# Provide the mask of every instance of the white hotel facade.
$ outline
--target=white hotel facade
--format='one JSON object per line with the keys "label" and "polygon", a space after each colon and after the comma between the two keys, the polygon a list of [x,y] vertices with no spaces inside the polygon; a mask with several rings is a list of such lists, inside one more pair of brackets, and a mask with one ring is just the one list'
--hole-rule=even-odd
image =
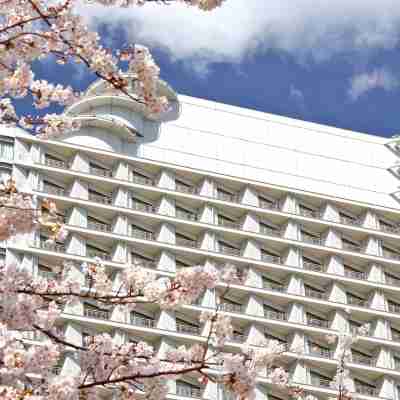
{"label": "white hotel facade", "polygon": [[[96,256],[103,258],[114,281],[126,262],[138,262],[161,275],[170,276],[179,268],[210,263],[219,266],[232,263],[247,276],[243,284],[233,285],[223,300],[223,311],[232,316],[236,334],[226,347],[226,351],[239,351],[242,342],[255,343],[262,337],[275,338],[292,347],[304,347],[304,354],[285,353],[282,362],[290,372],[292,381],[321,400],[335,395],[329,384],[337,368],[336,347],[328,345],[324,336],[338,330],[350,331],[368,323],[369,333],[357,342],[352,349],[351,375],[360,399],[380,398],[400,400],[400,204],[397,198],[400,148],[396,141],[290,119],[185,96],[176,96],[166,84],[160,88],[171,100],[172,110],[156,121],[145,118],[139,106],[129,99],[107,92],[101,84],[94,84],[87,92],[85,97],[68,110],[68,114],[81,116],[82,128],[57,140],[44,141],[16,129],[4,129],[0,136],[1,175],[14,174],[20,186],[42,198],[55,199],[70,231],[67,241],[49,248],[42,233],[16,237],[4,244],[3,255],[7,261],[21,263],[36,274],[51,276],[50,266],[69,260],[76,263],[76,277],[84,284],[85,278],[78,266]],[[146,340],[162,354],[168,347],[206,341],[198,317],[203,309],[214,305],[221,290],[206,292],[198,304],[183,307],[175,312],[161,311],[152,305],[139,306],[129,316],[87,301],[66,309],[60,322],[68,339],[80,344],[96,333],[109,332],[117,342]],[[224,398],[221,388],[211,382],[202,387],[194,378],[171,382],[170,399],[197,398],[215,400]],[[256,400],[286,399],[287,395],[271,387],[265,376],[259,376]],[[59,373],[73,373],[78,367],[73,353],[65,353]],[[115,126],[115,121],[125,121],[125,126]],[[28,343],[39,338],[27,336]]]}

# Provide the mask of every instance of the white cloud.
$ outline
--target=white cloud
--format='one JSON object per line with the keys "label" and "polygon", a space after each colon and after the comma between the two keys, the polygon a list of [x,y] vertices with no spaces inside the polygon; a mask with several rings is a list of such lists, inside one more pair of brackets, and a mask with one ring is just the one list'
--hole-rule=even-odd
{"label": "white cloud", "polygon": [[93,23],[100,22],[114,24],[124,28],[132,42],[140,42],[166,50],[173,59],[189,62],[193,66],[200,65],[202,69],[210,63],[223,61],[239,62],[257,52],[266,52],[270,49],[284,50],[293,55],[300,61],[312,56],[316,60],[323,60],[338,52],[355,50],[366,52],[375,48],[394,48],[399,41],[400,25],[400,8],[397,0],[226,0],[224,6],[210,13],[206,13],[182,5],[172,4],[166,6],[151,4],[144,6],[118,10],[93,5],[83,6],[82,11]]}
{"label": "white cloud", "polygon": [[399,80],[394,76],[392,72],[384,68],[376,69],[368,72],[353,76],[351,80],[351,84],[348,93],[350,98],[354,101],[367,92],[377,88],[383,89],[387,91],[393,90],[399,86]]}

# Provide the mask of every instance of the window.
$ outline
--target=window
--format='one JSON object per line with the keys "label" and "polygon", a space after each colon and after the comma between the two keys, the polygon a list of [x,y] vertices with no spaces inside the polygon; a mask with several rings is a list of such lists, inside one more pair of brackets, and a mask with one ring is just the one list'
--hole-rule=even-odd
{"label": "window", "polygon": [[2,136],[0,140],[0,159],[11,161],[14,159],[14,139],[5,137]]}

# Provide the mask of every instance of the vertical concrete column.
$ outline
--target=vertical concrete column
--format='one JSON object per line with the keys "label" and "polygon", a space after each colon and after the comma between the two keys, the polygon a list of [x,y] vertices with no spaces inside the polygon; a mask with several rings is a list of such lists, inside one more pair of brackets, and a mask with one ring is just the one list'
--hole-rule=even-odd
{"label": "vertical concrete column", "polygon": [[30,153],[32,162],[42,164],[44,161],[45,154],[44,153],[43,146],[39,143],[32,143]]}
{"label": "vertical concrete column", "polygon": [[259,205],[259,199],[258,194],[256,190],[250,186],[247,185],[243,190],[240,196],[240,203],[248,205],[258,207]]}
{"label": "vertical concrete column", "polygon": [[[20,265],[18,262],[19,268],[20,270],[25,271],[33,275],[37,273],[38,269],[38,259],[36,255],[26,253],[22,255]],[[11,257],[16,260],[20,257]]]}
{"label": "vertical concrete column", "polygon": [[348,315],[344,310],[336,309],[332,314],[332,318],[331,329],[336,330],[340,332],[350,332],[350,326],[348,320]]}
{"label": "vertical concrete column", "polygon": [[175,190],[175,175],[174,171],[170,170],[163,169],[160,173],[156,181],[156,185],[161,188],[164,188],[170,190]]}
{"label": "vertical concrete column", "polygon": [[380,265],[373,262],[368,267],[367,279],[375,282],[384,283],[386,282],[386,278],[384,270],[384,268]]}
{"label": "vertical concrete column", "polygon": [[67,220],[67,224],[86,228],[87,226],[87,210],[81,207],[77,206],[73,206],[70,211]]}
{"label": "vertical concrete column", "polygon": [[122,330],[118,329],[114,330],[113,341],[115,344],[120,346],[128,342],[128,337],[127,333]]}
{"label": "vertical concrete column", "polygon": [[216,185],[214,181],[210,178],[209,177],[205,177],[203,181],[200,184],[199,189],[199,193],[201,196],[210,197],[216,197]]}
{"label": "vertical concrete column", "polygon": [[379,379],[376,383],[377,383],[378,390],[379,392],[378,397],[381,398],[391,399],[395,399],[397,394],[397,386],[395,381],[391,377],[387,375],[383,375],[383,377]]}
{"label": "vertical concrete column", "polygon": [[392,354],[391,350],[389,348],[381,347],[375,351],[373,355],[376,360],[376,367],[391,369],[393,365],[393,361]]}
{"label": "vertical concrete column", "polygon": [[288,313],[288,321],[291,322],[296,322],[302,324],[306,323],[307,321],[304,305],[300,303],[294,303],[296,302],[289,304]]}
{"label": "vertical concrete column", "polygon": [[288,347],[289,351],[298,352],[298,353],[303,354],[306,352],[306,348],[307,338],[303,331],[294,331],[290,336],[288,339]]}
{"label": "vertical concrete column", "polygon": [[334,204],[330,203],[325,203],[327,204],[324,204],[321,210],[321,217],[322,219],[334,222],[340,222],[340,217],[339,212],[337,208]]}
{"label": "vertical concrete column", "polygon": [[112,321],[124,323],[128,323],[130,322],[129,317],[129,312],[125,307],[117,306],[113,307],[113,308],[111,312],[110,319]]}
{"label": "vertical concrete column", "polygon": [[165,195],[163,195],[160,200],[157,206],[157,212],[160,214],[175,217],[176,213],[175,212],[175,199],[169,197]]}
{"label": "vertical concrete column", "polygon": [[112,222],[112,233],[125,236],[128,235],[128,217],[124,215],[119,214],[114,217],[114,218]]}
{"label": "vertical concrete column", "polygon": [[303,268],[302,267],[302,250],[298,248],[291,246],[284,251],[284,252],[282,256],[282,261],[284,265]]}
{"label": "vertical concrete column", "polygon": [[289,277],[287,285],[287,289],[286,289],[288,294],[292,294],[304,296],[305,294],[304,283],[303,278],[299,275],[295,274],[291,274]]}
{"label": "vertical concrete column", "polygon": [[211,224],[215,224],[217,220],[217,215],[215,207],[208,203],[205,203],[199,211],[199,221],[204,223]]}
{"label": "vertical concrete column", "polygon": [[119,187],[115,188],[112,194],[112,205],[125,208],[131,207],[131,197],[130,192],[127,188],[119,186]]}
{"label": "vertical concrete column", "polygon": [[218,249],[218,239],[217,234],[212,231],[207,230],[202,233],[199,239],[200,247],[200,248],[204,250],[217,251]]}
{"label": "vertical concrete column", "polygon": [[70,196],[76,198],[86,200],[88,200],[88,186],[87,182],[85,182],[79,179],[75,179],[72,183],[69,193]]}
{"label": "vertical concrete column", "polygon": [[26,178],[24,173],[21,173],[21,171],[18,167],[14,169],[16,173],[17,174],[13,173],[14,179],[16,174],[20,177],[17,181],[17,178],[16,181],[18,186],[18,182],[23,182],[23,186],[21,186],[25,188],[26,191],[36,190],[34,191],[42,191],[43,189],[43,180],[42,176],[39,171],[34,170],[30,170],[28,173],[28,177]]}
{"label": "vertical concrete column", "polygon": [[288,213],[298,214],[299,210],[298,202],[296,198],[292,195],[291,194],[287,194],[281,201],[281,210]]}
{"label": "vertical concrete column", "polygon": [[305,364],[301,361],[297,361],[292,364],[292,365],[289,370],[290,374],[292,378],[292,382],[302,384],[310,384],[308,371]]}
{"label": "vertical concrete column", "polygon": [[169,223],[165,222],[162,222],[157,232],[156,236],[156,240],[162,242],[175,244],[175,226]]}
{"label": "vertical concrete column", "polygon": [[342,241],[341,236],[339,232],[332,228],[330,228],[324,233],[323,237],[324,241],[323,242],[325,246],[337,248],[342,248]]}
{"label": "vertical concrete column", "polygon": [[283,229],[283,237],[287,239],[294,240],[301,240],[301,235],[300,228],[297,222],[294,220],[289,219],[287,223]]}
{"label": "vertical concrete column", "polygon": [[371,324],[370,334],[374,337],[383,339],[392,340],[392,334],[391,329],[390,322],[381,317],[377,317]]}
{"label": "vertical concrete column", "polygon": [[341,257],[337,255],[333,255],[328,258],[327,263],[327,272],[332,274],[339,275],[344,275],[344,265],[342,257]]}
{"label": "vertical concrete column", "polygon": [[379,229],[379,220],[376,214],[376,213],[371,210],[367,210],[361,217],[361,226],[366,228],[375,229]]}
{"label": "vertical concrete column", "polygon": [[71,170],[78,171],[84,173],[88,173],[90,172],[90,168],[89,161],[87,154],[86,154],[82,152],[77,152],[73,157],[71,161],[70,162],[70,166]]}
{"label": "vertical concrete column", "polygon": [[117,179],[127,181],[129,180],[129,165],[126,161],[120,160],[115,163],[115,164],[113,168],[113,176]]}
{"label": "vertical concrete column", "polygon": [[261,260],[261,247],[259,243],[254,240],[250,239],[243,241],[242,248],[242,253],[243,257],[250,258],[257,260]]}
{"label": "vertical concrete column", "polygon": [[86,240],[82,237],[80,236],[76,233],[71,233],[68,239],[65,244],[67,253],[73,254],[81,256],[85,256],[86,254]]}
{"label": "vertical concrete column", "polygon": [[250,294],[245,305],[245,314],[262,317],[264,316],[264,310],[263,303],[264,305],[263,299],[254,294]]}
{"label": "vertical concrete column", "polygon": [[252,213],[246,213],[241,219],[242,230],[252,232],[258,233],[260,232],[260,228],[259,219],[257,215]]}
{"label": "vertical concrete column", "polygon": [[381,250],[380,243],[379,239],[373,236],[370,236],[365,240],[364,245],[364,250],[366,254],[374,255],[378,256],[381,255]]}
{"label": "vertical concrete column", "polygon": [[218,385],[216,382],[208,381],[206,385],[202,394],[202,398],[207,399],[217,399],[219,398],[218,393]]}
{"label": "vertical concrete column", "polygon": [[[81,265],[77,263],[70,263],[67,277],[81,285],[79,286],[85,286],[85,275],[82,270]],[[64,307],[65,312],[77,315],[84,315],[84,308],[82,298],[77,301],[72,303],[66,304],[65,309]],[[76,340],[78,340],[78,334],[74,333]],[[75,330],[78,328],[74,328]]]}
{"label": "vertical concrete column", "polygon": [[346,290],[342,284],[336,281],[335,280],[332,284],[328,293],[328,300],[334,302],[338,303],[347,304],[347,297]]}
{"label": "vertical concrete column", "polygon": [[116,241],[113,245],[111,255],[111,261],[116,262],[122,263],[126,263],[128,258],[128,248],[127,244],[121,241]]}
{"label": "vertical concrete column", "polygon": [[162,271],[175,272],[176,272],[176,264],[175,255],[171,252],[167,250],[161,250],[160,256],[159,256],[157,264],[157,269]]}
{"label": "vertical concrete column", "polygon": [[263,288],[263,275],[256,267],[252,266],[250,266],[247,271],[245,283],[246,286],[254,287],[259,288]]}
{"label": "vertical concrete column", "polygon": [[380,290],[374,290],[370,295],[368,301],[368,306],[373,309],[377,310],[386,311],[388,310],[387,304],[384,293]]}
{"label": "vertical concrete column", "polygon": [[245,331],[246,337],[246,342],[247,344],[259,346],[265,343],[265,329],[266,328],[261,325],[256,323],[252,323],[247,327]]}
{"label": "vertical concrete column", "polygon": [[31,163],[33,162],[31,154],[31,144],[24,141],[16,137],[14,143],[14,159],[17,160],[26,162]]}
{"label": "vertical concrete column", "polygon": [[[165,359],[169,350],[171,350],[177,347],[175,343],[169,338],[166,336],[162,336],[158,349],[157,353],[157,357],[160,359]],[[167,383],[169,393],[176,393],[176,381],[172,380],[168,380]],[[175,327],[175,323],[174,321],[174,325]]]}

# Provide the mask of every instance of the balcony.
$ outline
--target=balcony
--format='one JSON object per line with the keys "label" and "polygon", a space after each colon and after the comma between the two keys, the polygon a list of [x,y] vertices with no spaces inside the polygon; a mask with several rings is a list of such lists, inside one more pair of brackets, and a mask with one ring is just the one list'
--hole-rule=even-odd
{"label": "balcony", "polygon": [[188,185],[178,182],[176,182],[175,185],[175,190],[178,192],[190,194],[196,194],[198,193],[198,189],[196,187]]}
{"label": "balcony", "polygon": [[397,341],[395,342],[400,342],[400,331],[397,330],[392,328],[391,331],[392,336],[392,340]]}
{"label": "balcony", "polygon": [[177,381],[176,384],[176,395],[184,397],[197,398],[201,398],[202,396],[202,390],[199,388],[183,383]]}
{"label": "balcony", "polygon": [[176,209],[175,212],[175,217],[178,218],[193,221],[197,221],[198,219],[197,213],[196,215],[195,213],[182,209]]}
{"label": "balcony", "polygon": [[400,233],[400,227],[398,226],[392,226],[388,224],[384,224],[380,223],[380,230],[383,232],[398,234]]}
{"label": "balcony", "polygon": [[225,254],[235,256],[240,256],[241,254],[241,253],[240,249],[229,246],[224,245],[220,243],[219,244],[219,252]]}
{"label": "balcony", "polygon": [[260,226],[259,233],[264,235],[276,237],[281,237],[282,235],[282,234],[281,230],[273,228],[263,224],[260,224]]}
{"label": "balcony", "polygon": [[375,366],[376,362],[376,359],[370,356],[364,355],[365,354],[355,353],[353,352],[351,359],[353,363],[355,363],[370,366]]}
{"label": "balcony", "polygon": [[306,261],[303,260],[303,269],[316,272],[323,272],[325,271],[325,267],[322,265],[314,262]]}
{"label": "balcony", "polygon": [[360,226],[361,224],[361,220],[356,218],[353,218],[349,216],[342,214],[339,215],[339,220],[341,224],[356,226]]}
{"label": "balcony", "polygon": [[264,317],[268,319],[278,320],[282,321],[286,321],[287,320],[287,316],[286,312],[275,310],[269,309],[265,309],[264,307]]}
{"label": "balcony", "polygon": [[308,297],[324,300],[327,300],[327,295],[326,293],[316,289],[309,287],[305,287],[305,296]]}
{"label": "balcony", "polygon": [[58,186],[51,185],[44,183],[43,186],[43,192],[54,195],[61,196],[65,196],[66,194],[66,189],[61,187],[56,187]]}
{"label": "balcony", "polygon": [[307,316],[307,324],[314,327],[329,329],[329,321],[321,318],[319,318],[312,316]]}
{"label": "balcony", "polygon": [[273,263],[277,264],[281,264],[281,257],[279,256],[269,254],[262,252],[261,253],[261,261]]}
{"label": "balcony", "polygon": [[241,224],[237,222],[231,221],[224,218],[218,218],[218,226],[226,227],[227,228],[240,230],[241,228]]}
{"label": "balcony", "polygon": [[155,326],[155,320],[151,318],[134,315],[131,315],[130,321],[132,325],[148,328],[154,328]]}
{"label": "balcony", "polygon": [[199,247],[197,241],[192,239],[181,237],[176,237],[175,240],[175,244],[179,246],[195,248]]}
{"label": "balcony", "polygon": [[396,313],[396,314],[400,313],[400,304],[392,303],[394,302],[389,301],[388,304],[388,311],[392,313]]}
{"label": "balcony", "polygon": [[280,292],[285,292],[285,287],[281,284],[271,281],[267,279],[263,279],[262,284],[263,282],[263,288],[269,290]]}
{"label": "balcony", "polygon": [[400,287],[400,278],[393,276],[394,275],[385,274],[385,280],[386,284],[387,284],[391,285]]}
{"label": "balcony", "polygon": [[184,323],[176,323],[176,331],[180,333],[195,335],[200,335],[200,327]]}
{"label": "balcony", "polygon": [[154,233],[149,231],[147,231],[137,228],[132,227],[131,234],[132,237],[140,239],[149,240],[154,240]]}
{"label": "balcony", "polygon": [[65,253],[66,252],[66,248],[64,244],[54,243],[50,243],[46,241],[48,240],[40,240],[39,244],[39,248],[44,249],[42,250],[47,250],[61,253]]}
{"label": "balcony", "polygon": [[342,249],[345,250],[355,252],[361,252],[362,250],[361,245],[357,244],[355,244],[348,242],[342,240]]}
{"label": "balcony", "polygon": [[344,276],[349,278],[361,280],[367,280],[367,275],[365,272],[359,271],[352,269],[344,267]]}
{"label": "balcony", "polygon": [[359,394],[375,397],[379,397],[379,392],[377,388],[369,385],[360,383],[356,381],[355,382],[355,392]]}
{"label": "balcony", "polygon": [[366,307],[367,305],[367,301],[364,299],[358,297],[351,294],[347,293],[347,304],[362,307]]}
{"label": "balcony", "polygon": [[156,211],[155,207],[153,205],[144,203],[145,202],[138,202],[133,200],[132,203],[131,208],[136,211],[146,212],[151,213],[155,213]]}
{"label": "balcony", "polygon": [[319,375],[311,374],[310,377],[310,384],[314,386],[322,387],[327,388],[331,388],[331,379],[326,377],[321,376]]}
{"label": "balcony", "polygon": [[113,175],[111,170],[110,169],[100,168],[92,166],[90,166],[90,173],[94,175],[108,178],[112,178]]}
{"label": "balcony", "polygon": [[220,302],[219,309],[222,311],[237,313],[242,313],[244,312],[244,308],[243,305],[239,304],[222,302],[221,304]]}
{"label": "balcony", "polygon": [[313,343],[309,343],[309,355],[317,357],[327,358],[328,359],[332,359],[334,356],[334,352],[331,350],[327,348],[320,346],[317,344]]}
{"label": "balcony", "polygon": [[383,257],[395,260],[400,260],[400,254],[396,253],[396,252],[385,249],[382,250],[382,255]]}
{"label": "balcony", "polygon": [[65,161],[61,160],[57,160],[53,158],[51,158],[45,157],[45,165],[51,167],[56,168],[67,169],[68,167],[68,165]]}
{"label": "balcony", "polygon": [[99,258],[103,260],[110,261],[111,261],[112,257],[110,253],[105,252],[98,250],[90,249],[86,249],[86,257],[93,258]]}
{"label": "balcony", "polygon": [[217,190],[217,199],[229,202],[233,202],[235,203],[239,202],[239,196],[236,194],[232,194],[221,190]]}
{"label": "balcony", "polygon": [[91,201],[102,204],[108,205],[112,205],[112,198],[111,196],[107,196],[91,192],[89,192],[88,199]]}
{"label": "balcony", "polygon": [[87,317],[105,320],[109,320],[111,315],[110,311],[85,308],[84,311],[84,316]]}
{"label": "balcony", "polygon": [[321,214],[319,210],[314,210],[306,208],[300,207],[299,210],[299,215],[310,218],[320,218],[321,216]]}
{"label": "balcony", "polygon": [[136,184],[151,186],[154,186],[154,182],[153,179],[147,177],[139,174],[133,173],[132,176],[131,181]]}
{"label": "balcony", "polygon": [[307,243],[315,245],[322,245],[323,243],[322,239],[319,237],[313,236],[306,234],[302,233],[301,241]]}
{"label": "balcony", "polygon": [[88,220],[87,224],[87,228],[90,229],[91,229],[104,232],[111,232],[111,225],[104,223],[93,221]]}
{"label": "balcony", "polygon": [[259,207],[263,209],[279,210],[279,203],[277,202],[268,201],[263,199],[259,199]]}

